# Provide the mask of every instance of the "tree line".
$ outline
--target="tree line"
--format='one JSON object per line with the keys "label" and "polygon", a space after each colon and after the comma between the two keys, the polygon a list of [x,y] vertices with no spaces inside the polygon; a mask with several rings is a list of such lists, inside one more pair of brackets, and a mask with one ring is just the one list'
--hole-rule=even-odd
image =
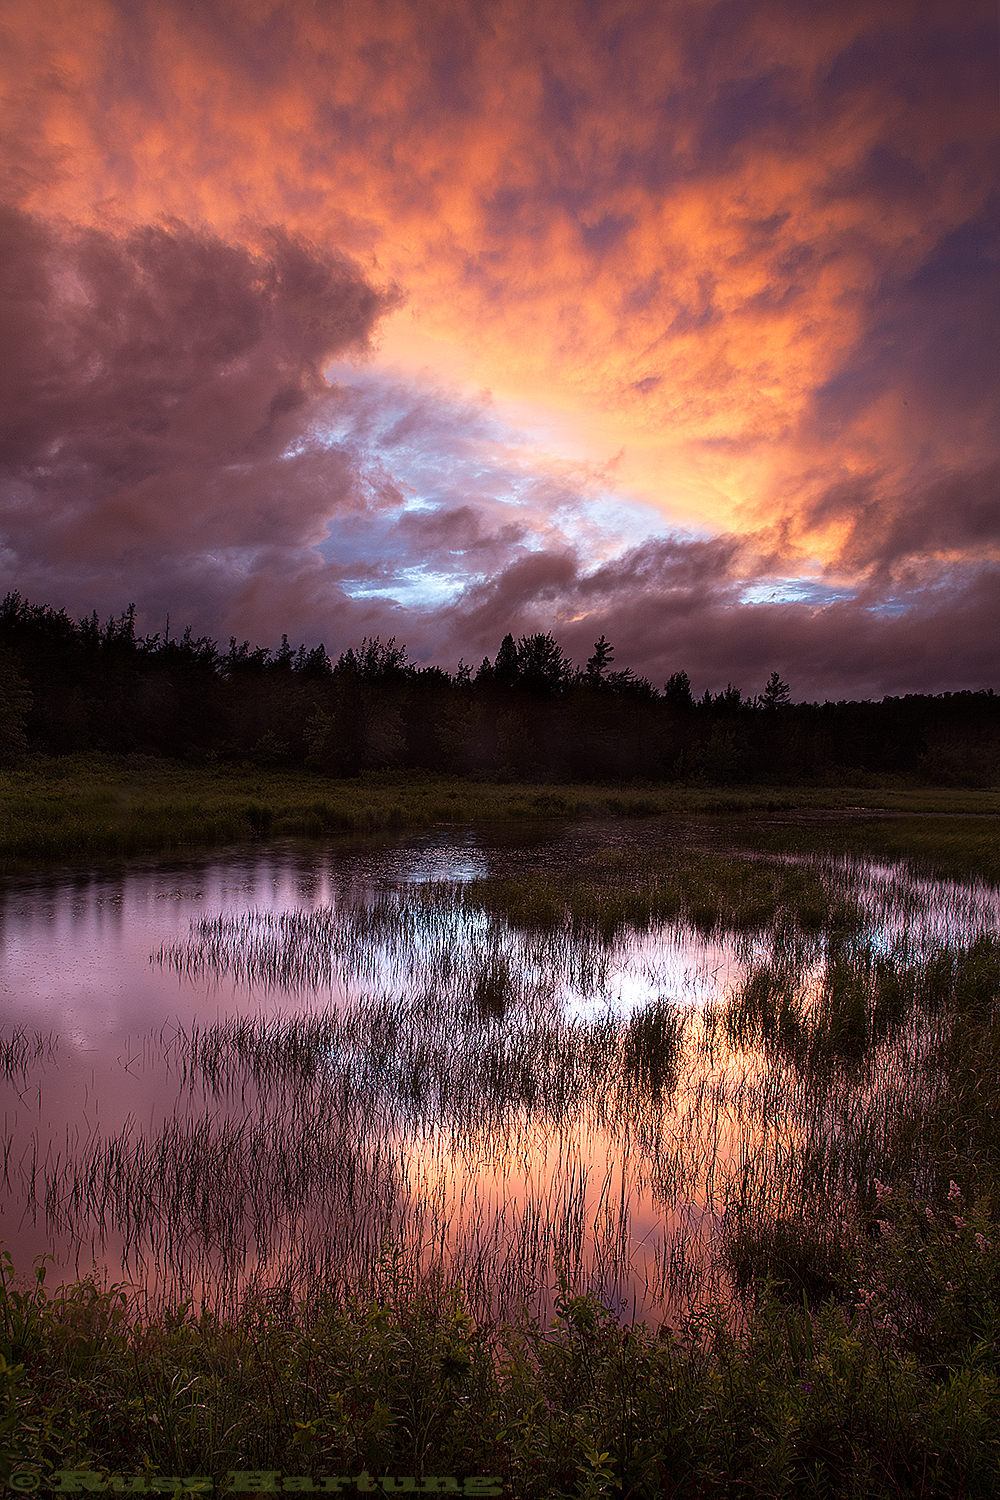
{"label": "tree line", "polygon": [[414,665],[396,640],[367,639],[332,661],[323,646],[293,649],[285,635],[277,651],[231,640],[225,652],[206,636],[136,633],[134,607],[102,624],[96,613],[82,621],[9,592],[0,607],[0,757],[8,761],[27,751],[60,754],[84,750],[201,762],[215,758],[267,766],[302,766],[340,777],[389,768],[521,780],[660,780],[766,784],[896,775],[941,785],[985,786],[1000,783],[1000,698],[991,689],[866,701],[795,703],[776,671],[756,694],[733,686],[695,698],[686,672],[678,669],[660,688],[615,663],[614,648],[602,635],[584,667],[574,667],[550,632],[505,639],[476,669],[460,661],[456,672]]}

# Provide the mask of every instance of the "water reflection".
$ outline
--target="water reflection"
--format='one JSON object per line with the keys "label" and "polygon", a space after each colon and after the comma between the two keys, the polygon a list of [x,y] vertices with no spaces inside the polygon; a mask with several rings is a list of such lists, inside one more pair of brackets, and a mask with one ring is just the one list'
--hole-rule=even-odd
{"label": "water reflection", "polygon": [[[535,923],[477,896],[481,882],[539,872],[554,878],[582,869],[597,850],[690,849],[692,827],[658,823],[525,834],[428,835],[377,848],[275,850],[10,885],[2,902],[2,981],[8,1022],[0,1053],[5,1102],[6,1235],[19,1264],[54,1248],[62,1270],[104,1268],[161,1296],[198,1291],[223,1301],[250,1283],[302,1282],[312,1275],[365,1284],[401,1263],[459,1269],[474,1303],[497,1312],[542,1302],[560,1275],[629,1314],[660,1318],[720,1291],[707,1268],[725,1218],[767,1198],[772,1207],[807,1191],[842,1191],[855,1139],[877,1150],[875,1120],[927,1106],[935,1023],[920,1007],[919,980],[873,1011],[887,956],[904,978],[939,948],[997,928],[998,893],[990,887],[913,879],[898,867],[842,861],[822,865],[825,887],[859,905],[862,924],[839,934],[827,924],[736,927],[683,912],[669,920]],[[818,1057],[852,1065],[850,1078],[814,1066]]]}

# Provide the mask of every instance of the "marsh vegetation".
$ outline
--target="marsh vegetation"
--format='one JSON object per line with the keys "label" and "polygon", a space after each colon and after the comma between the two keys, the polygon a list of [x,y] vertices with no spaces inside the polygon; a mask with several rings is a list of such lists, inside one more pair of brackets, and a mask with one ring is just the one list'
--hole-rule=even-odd
{"label": "marsh vegetation", "polygon": [[[391,838],[406,829],[502,822],[546,823],[554,818],[607,820],[685,815],[744,817],[837,809],[921,814],[921,821],[905,828],[895,846],[897,857],[929,837],[946,840],[957,869],[964,869],[965,848],[975,845],[996,879],[995,846],[981,816],[1000,813],[1000,792],[869,785],[740,787],[705,784],[532,784],[370,770],[353,777],[335,778],[309,770],[220,763],[192,766],[144,755],[73,754],[27,757],[14,767],[0,768],[0,872],[30,872],[42,861],[87,861],[284,838]],[[868,831],[876,833],[869,818],[858,825],[859,848]],[[922,826],[926,814],[941,814],[930,831]]]}
{"label": "marsh vegetation", "polygon": [[[6,1150],[7,1189],[69,1267],[89,1252],[99,1269],[128,1282],[129,1309],[91,1283],[63,1294],[7,1293],[7,1359],[25,1364],[12,1396],[24,1424],[16,1461],[217,1474],[238,1466],[301,1472],[497,1473],[513,1494],[684,1493],[987,1494],[997,1458],[998,1263],[994,1209],[1000,1177],[1000,945],[997,888],[982,879],[949,880],[841,848],[733,852],[732,831],[633,824],[533,846],[426,843],[409,863],[390,850],[324,865],[324,880],[294,885],[233,879],[213,911],[182,900],[172,934],[146,946],[151,982],[174,985],[179,1016],[127,1050],[124,1073],[146,1070],[157,1106],[90,1132],[15,1130]],[[0,1054],[18,1100],[55,1084],[63,1043],[23,1023]],[[98,1390],[121,1391],[114,1424],[99,1414]],[[87,1416],[66,1427],[71,1385]]]}

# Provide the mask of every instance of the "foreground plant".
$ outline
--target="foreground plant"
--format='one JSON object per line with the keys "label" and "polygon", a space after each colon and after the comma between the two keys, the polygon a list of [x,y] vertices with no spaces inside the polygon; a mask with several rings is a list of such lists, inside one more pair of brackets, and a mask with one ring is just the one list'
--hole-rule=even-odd
{"label": "foreground plant", "polygon": [[[487,1494],[495,1483],[510,1497],[589,1496],[981,1496],[995,1495],[1000,1453],[995,1296],[1000,1258],[983,1209],[966,1215],[958,1198],[932,1218],[901,1195],[878,1189],[885,1225],[855,1264],[870,1280],[813,1311],[759,1286],[738,1335],[721,1309],[694,1318],[682,1332],[622,1326],[598,1303],[563,1286],[551,1325],[476,1326],[453,1288],[397,1284],[382,1298],[335,1300],[318,1291],[298,1304],[283,1296],[249,1302],[228,1322],[186,1305],[155,1318],[140,1318],[120,1290],[83,1282],[48,1296],[41,1264],[31,1288],[18,1290],[5,1254],[0,1299],[3,1478],[23,1493],[65,1471],[57,1487],[95,1489],[155,1489],[160,1476],[205,1476],[217,1491],[235,1488],[238,1474],[272,1474],[274,1488],[323,1489],[326,1476],[341,1476],[346,1488],[398,1490],[407,1475],[417,1487]],[[932,1288],[953,1295],[937,1323],[925,1321]]]}

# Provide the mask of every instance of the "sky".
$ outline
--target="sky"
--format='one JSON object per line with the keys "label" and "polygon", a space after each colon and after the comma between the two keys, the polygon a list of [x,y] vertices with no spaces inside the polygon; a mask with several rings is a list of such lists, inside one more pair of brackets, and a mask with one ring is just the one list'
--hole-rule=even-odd
{"label": "sky", "polygon": [[655,685],[685,669],[698,692],[735,683],[754,693],[776,669],[799,700],[1000,687],[1000,46],[996,0],[349,0],[9,0],[0,17],[0,588],[75,614],[116,614],[134,601],[142,632],[181,630],[275,646],[281,635],[338,653],[367,636],[396,637],[416,663],[477,664],[507,634],[551,631],[580,665],[600,635]]}

